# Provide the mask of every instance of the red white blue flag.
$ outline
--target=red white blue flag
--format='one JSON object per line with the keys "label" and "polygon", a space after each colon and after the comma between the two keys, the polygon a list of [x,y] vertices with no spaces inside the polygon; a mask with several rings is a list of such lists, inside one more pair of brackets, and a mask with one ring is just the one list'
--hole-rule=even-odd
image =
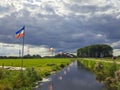
{"label": "red white blue flag", "polygon": [[16,37],[15,35],[16,39],[23,37],[25,34],[25,27],[24,25],[21,29],[16,32]]}

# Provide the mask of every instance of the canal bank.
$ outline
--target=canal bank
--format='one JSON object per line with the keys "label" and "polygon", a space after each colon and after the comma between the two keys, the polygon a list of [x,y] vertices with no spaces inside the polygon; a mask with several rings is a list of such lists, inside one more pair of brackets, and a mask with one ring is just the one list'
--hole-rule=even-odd
{"label": "canal bank", "polygon": [[59,72],[54,75],[52,75],[50,76],[51,80],[51,81],[46,82],[42,83],[38,86],[36,90],[106,90],[104,86],[105,85],[97,82],[93,73],[87,70],[81,66],[78,66],[77,61],[74,61],[76,62],[70,64],[69,66],[65,68],[61,71]]}

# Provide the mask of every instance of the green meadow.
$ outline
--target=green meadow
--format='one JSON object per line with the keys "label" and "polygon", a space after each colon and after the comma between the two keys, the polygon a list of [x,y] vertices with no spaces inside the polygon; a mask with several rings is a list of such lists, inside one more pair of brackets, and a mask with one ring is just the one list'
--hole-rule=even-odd
{"label": "green meadow", "polygon": [[[37,67],[46,66],[46,64],[50,63],[58,65],[62,63],[69,63],[70,59],[68,58],[58,58],[60,59],[56,58],[41,58],[39,59],[23,59],[23,67]],[[12,66],[10,65],[15,66],[16,66],[20,67],[21,65],[21,59],[0,59],[0,65],[4,65],[3,64],[6,66]]]}
{"label": "green meadow", "polygon": [[[23,59],[23,67],[27,69],[25,70],[9,70],[2,68],[0,70],[0,90],[33,90],[31,89],[35,86],[35,82],[41,80],[42,80],[43,77],[47,77],[51,74],[62,69],[68,65],[69,65],[72,60],[73,59],[67,58],[48,58],[50,59],[46,58],[42,58],[40,59]],[[22,60],[20,59],[0,59],[0,66],[6,67],[5,66],[21,67],[21,64]]]}

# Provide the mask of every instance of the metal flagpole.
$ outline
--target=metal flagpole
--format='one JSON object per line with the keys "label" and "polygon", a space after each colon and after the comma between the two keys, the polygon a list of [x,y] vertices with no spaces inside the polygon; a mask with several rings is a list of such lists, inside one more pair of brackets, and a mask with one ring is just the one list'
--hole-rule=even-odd
{"label": "metal flagpole", "polygon": [[[24,59],[24,37],[25,37],[25,28],[24,28],[23,44],[22,44],[22,62],[21,62],[21,70],[23,66],[23,59]],[[24,26],[25,27],[25,26]]]}
{"label": "metal flagpole", "polygon": [[19,50],[19,59],[21,56],[21,50]]}
{"label": "metal flagpole", "polygon": [[[21,69],[22,71],[23,63],[24,51],[24,39],[25,35],[23,37],[22,51],[22,53],[21,57],[22,55],[21,59],[22,59],[21,65]],[[15,6],[14,6],[13,2],[10,1],[12,0],[8,0],[8,2],[14,9],[16,13],[17,11]],[[24,34],[25,34],[25,25],[24,27]],[[17,13],[17,14],[18,14],[19,13]]]}

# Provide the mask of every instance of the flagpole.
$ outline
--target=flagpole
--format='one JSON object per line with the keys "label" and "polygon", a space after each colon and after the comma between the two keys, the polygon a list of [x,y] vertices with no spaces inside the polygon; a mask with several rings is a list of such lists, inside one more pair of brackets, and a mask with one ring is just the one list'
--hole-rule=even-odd
{"label": "flagpole", "polygon": [[[21,62],[21,71],[23,66],[24,53],[24,44],[25,32],[25,26],[24,26],[16,32],[16,37],[15,35],[16,39],[17,39],[22,37],[23,42],[22,43],[22,48],[21,51],[22,49]],[[20,52],[19,53],[20,55]]]}
{"label": "flagpole", "polygon": [[[22,51],[22,58],[21,67],[21,71],[23,66],[24,53],[24,39],[25,35],[23,37],[23,38]],[[25,27],[24,29],[24,34],[25,34]]]}

